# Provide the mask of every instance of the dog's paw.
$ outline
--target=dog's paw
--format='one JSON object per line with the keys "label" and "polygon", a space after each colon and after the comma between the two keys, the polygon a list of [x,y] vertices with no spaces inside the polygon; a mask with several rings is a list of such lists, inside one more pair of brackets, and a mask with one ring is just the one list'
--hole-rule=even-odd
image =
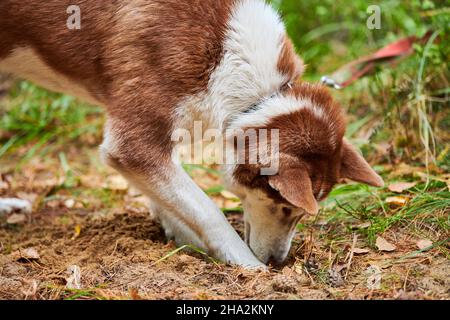
{"label": "dog's paw", "polygon": [[15,198],[0,198],[0,215],[10,214],[11,213],[15,212],[27,214],[31,214],[32,209],[32,205],[29,201]]}
{"label": "dog's paw", "polygon": [[264,264],[260,263],[259,264],[253,265],[244,265],[243,268],[248,271],[261,272],[269,272],[269,267]]}
{"label": "dog's paw", "polygon": [[250,251],[251,250],[240,252],[240,254],[236,254],[237,250],[232,251],[234,252],[227,252],[226,258],[222,260],[227,262],[228,264],[241,267],[246,270],[253,271],[267,271],[268,267],[254,256]]}

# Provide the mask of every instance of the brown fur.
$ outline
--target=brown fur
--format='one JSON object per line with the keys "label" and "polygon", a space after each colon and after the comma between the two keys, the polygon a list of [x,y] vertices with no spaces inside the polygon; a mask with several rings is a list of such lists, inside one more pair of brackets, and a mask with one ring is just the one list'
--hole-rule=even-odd
{"label": "brown fur", "polygon": [[304,70],[304,66],[303,62],[297,54],[296,54],[294,46],[291,40],[286,36],[283,40],[283,44],[281,54],[280,54],[277,67],[280,73],[287,76],[292,82],[296,80],[303,74]]}
{"label": "brown fur", "polygon": [[[192,0],[188,1],[168,0],[157,0],[115,1],[111,2],[80,0],[75,3],[81,8],[81,30],[69,30],[66,26],[67,15],[66,8],[74,2],[67,0],[49,0],[43,5],[38,1],[2,0],[0,4],[0,58],[6,57],[15,47],[32,46],[44,61],[54,69],[88,89],[96,99],[104,104],[114,125],[115,135],[120,138],[116,154],[112,155],[118,165],[140,171],[161,168],[160,163],[169,160],[172,147],[170,139],[173,121],[171,116],[178,103],[185,97],[206,89],[210,74],[222,57],[222,45],[227,21],[235,0]],[[152,153],[142,149],[143,145],[152,146]]]}

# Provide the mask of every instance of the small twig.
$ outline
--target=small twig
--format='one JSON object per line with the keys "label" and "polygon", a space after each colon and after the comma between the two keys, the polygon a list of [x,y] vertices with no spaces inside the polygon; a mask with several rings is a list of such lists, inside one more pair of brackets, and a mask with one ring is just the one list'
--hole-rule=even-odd
{"label": "small twig", "polygon": [[112,252],[110,255],[111,256],[113,256],[115,254],[118,244],[120,240],[119,238],[116,242]]}
{"label": "small twig", "polygon": [[[308,255],[304,257],[306,258],[305,263],[310,259],[312,254],[313,248],[313,239],[314,237],[313,230],[310,229],[309,232],[309,243],[310,245]],[[318,214],[315,217],[313,224],[313,227],[317,222],[319,217],[322,211],[321,209]]]}
{"label": "small twig", "polygon": [[410,267],[408,267],[406,275],[404,282],[403,289],[405,293],[406,291],[406,287],[409,274],[410,270]]}
{"label": "small twig", "polygon": [[347,278],[351,265],[354,254],[354,249],[355,249],[358,237],[356,233],[355,232],[353,239],[352,247],[351,248],[349,260],[346,267],[346,271],[345,275],[344,280],[347,280]]}
{"label": "small twig", "polygon": [[311,283],[314,287],[316,283],[315,282],[313,278],[310,274],[308,270],[306,269],[308,268],[304,268],[304,270],[310,279],[311,281]]}

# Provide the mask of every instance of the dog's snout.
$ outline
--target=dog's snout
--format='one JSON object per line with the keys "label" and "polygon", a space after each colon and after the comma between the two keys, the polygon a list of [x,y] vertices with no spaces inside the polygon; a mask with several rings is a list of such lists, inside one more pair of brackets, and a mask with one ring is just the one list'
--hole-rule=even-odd
{"label": "dog's snout", "polygon": [[276,267],[279,266],[283,265],[286,259],[286,255],[271,255],[268,260],[268,264]]}
{"label": "dog's snout", "polygon": [[281,262],[278,258],[277,260],[273,255],[271,256],[270,256],[268,260],[268,264],[272,266],[279,266],[277,265],[281,264]]}

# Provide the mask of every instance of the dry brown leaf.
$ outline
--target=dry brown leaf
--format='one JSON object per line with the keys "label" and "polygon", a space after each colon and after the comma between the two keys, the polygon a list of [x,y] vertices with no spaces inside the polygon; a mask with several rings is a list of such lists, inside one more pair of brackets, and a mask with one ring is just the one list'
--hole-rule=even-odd
{"label": "dry brown leaf", "polygon": [[431,240],[427,239],[423,239],[418,241],[417,240],[416,246],[417,244],[417,247],[421,250],[425,249],[433,245],[433,242]]}
{"label": "dry brown leaf", "polygon": [[365,254],[370,252],[371,251],[367,249],[355,248],[353,250],[354,255],[355,254]]}
{"label": "dry brown leaf", "polygon": [[396,246],[390,243],[382,237],[378,236],[376,240],[376,244],[377,248],[381,251],[385,251],[390,252],[394,251],[396,248]]}
{"label": "dry brown leaf", "polygon": [[68,199],[64,201],[65,208],[66,206],[69,210],[70,209],[74,207],[76,202],[75,201],[74,199]]}
{"label": "dry brown leaf", "polygon": [[25,222],[26,220],[26,215],[24,214],[13,214],[8,217],[6,222],[9,224],[20,224]]}
{"label": "dry brown leaf", "polygon": [[391,205],[398,206],[398,207],[402,207],[402,206],[406,205],[409,199],[408,197],[400,196],[392,196],[394,197],[390,197],[386,198],[385,202]]}
{"label": "dry brown leaf", "polygon": [[20,258],[30,260],[36,260],[40,259],[40,255],[39,254],[35,248],[30,247],[30,248],[25,249],[20,251]]}
{"label": "dry brown leaf", "polygon": [[351,226],[353,230],[354,229],[365,229],[371,226],[371,222],[363,222],[365,223],[356,224],[358,225],[353,225]]}
{"label": "dry brown leaf", "polygon": [[393,183],[388,186],[388,189],[393,192],[400,193],[413,187],[418,184],[416,183],[418,182],[395,182],[397,183]]}

